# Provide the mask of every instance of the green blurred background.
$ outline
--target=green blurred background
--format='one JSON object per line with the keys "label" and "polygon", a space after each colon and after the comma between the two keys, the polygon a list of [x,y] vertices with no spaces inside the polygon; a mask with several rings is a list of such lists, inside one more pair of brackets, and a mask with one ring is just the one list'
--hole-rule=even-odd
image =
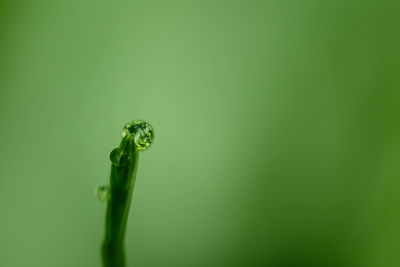
{"label": "green blurred background", "polygon": [[155,128],[156,140],[150,150],[142,153],[127,233],[127,251],[129,266],[142,267],[258,267],[262,266],[285,267],[389,267],[400,266],[400,118],[400,5],[394,1],[234,1],[215,0],[109,1],[80,0],[58,1],[1,0],[0,8],[0,266],[100,266],[100,245],[103,237],[105,206],[94,197],[94,187],[107,182],[110,168],[109,152],[119,144],[122,125],[133,119],[149,120]]}

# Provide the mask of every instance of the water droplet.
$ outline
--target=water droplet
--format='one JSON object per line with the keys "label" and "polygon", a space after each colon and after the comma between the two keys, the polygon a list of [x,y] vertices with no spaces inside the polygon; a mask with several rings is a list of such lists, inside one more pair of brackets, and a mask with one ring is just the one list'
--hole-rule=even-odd
{"label": "water droplet", "polygon": [[108,200],[110,196],[109,190],[109,186],[107,185],[101,185],[97,187],[95,191],[95,194],[98,199],[99,200],[103,202],[109,201]]}
{"label": "water droplet", "polygon": [[124,138],[129,135],[133,135],[135,144],[137,150],[142,151],[146,150],[152,143],[154,138],[154,135],[152,126],[147,122],[139,120],[136,120],[126,124],[122,132],[122,137]]}
{"label": "water droplet", "polygon": [[125,165],[128,161],[128,157],[127,153],[123,150],[119,148],[115,148],[110,154],[110,159],[113,165],[120,166]]}

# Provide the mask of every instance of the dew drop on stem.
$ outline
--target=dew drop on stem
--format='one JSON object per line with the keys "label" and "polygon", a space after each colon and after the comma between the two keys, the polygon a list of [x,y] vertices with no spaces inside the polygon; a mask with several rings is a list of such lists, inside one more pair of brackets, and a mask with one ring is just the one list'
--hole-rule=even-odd
{"label": "dew drop on stem", "polygon": [[110,197],[109,186],[107,185],[101,185],[97,187],[95,191],[95,194],[98,200],[100,200],[102,202],[106,202],[109,198]]}
{"label": "dew drop on stem", "polygon": [[117,148],[115,148],[110,154],[110,159],[113,165],[117,166],[121,166],[125,165],[128,161],[128,157],[127,152],[126,153],[123,149]]}

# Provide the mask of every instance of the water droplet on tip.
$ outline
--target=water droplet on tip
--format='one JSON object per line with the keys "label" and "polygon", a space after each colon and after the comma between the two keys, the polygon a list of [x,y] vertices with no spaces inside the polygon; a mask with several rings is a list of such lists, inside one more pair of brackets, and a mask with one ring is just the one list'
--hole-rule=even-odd
{"label": "water droplet on tip", "polygon": [[154,138],[154,134],[152,126],[147,122],[140,120],[136,120],[126,124],[122,132],[122,137],[124,138],[129,135],[132,135],[134,138],[135,146],[137,150],[142,151],[146,150],[152,143]]}

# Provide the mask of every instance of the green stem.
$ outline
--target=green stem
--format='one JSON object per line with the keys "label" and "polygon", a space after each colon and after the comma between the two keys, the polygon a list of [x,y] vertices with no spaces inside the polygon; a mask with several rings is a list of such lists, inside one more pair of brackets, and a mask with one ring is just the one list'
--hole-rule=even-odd
{"label": "green stem", "polygon": [[111,167],[109,194],[110,193],[107,205],[105,228],[105,236],[102,248],[102,258],[104,267],[125,267],[126,265],[124,241],[129,210],[136,177],[136,173],[138,165],[139,151],[135,148],[135,144],[133,138],[129,136],[122,139],[119,150],[123,156],[127,157],[125,162],[120,157],[121,163],[116,165],[114,161]]}

